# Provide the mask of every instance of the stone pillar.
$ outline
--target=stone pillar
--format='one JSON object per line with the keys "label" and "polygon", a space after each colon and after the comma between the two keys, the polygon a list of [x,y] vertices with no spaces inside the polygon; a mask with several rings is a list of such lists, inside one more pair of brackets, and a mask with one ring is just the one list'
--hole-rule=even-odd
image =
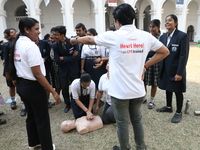
{"label": "stone pillar", "polygon": [[40,39],[42,39],[43,35],[41,28],[41,19],[40,21],[41,9],[40,11],[39,6],[35,6],[35,5],[34,1],[30,0],[32,1],[26,1],[28,2],[27,6],[28,4],[27,9],[27,15],[30,17],[35,18],[38,22],[39,20],[41,34],[39,36]]}
{"label": "stone pillar", "polygon": [[64,1],[64,8],[61,8],[62,11],[61,11],[63,15],[63,23],[66,27],[67,31],[67,35],[72,36],[70,35],[74,35],[74,28],[75,30],[74,23],[73,15],[74,13],[74,8],[72,7],[71,6],[69,1],[67,0],[68,1]]}
{"label": "stone pillar", "polygon": [[95,27],[98,33],[106,32],[105,31],[105,11],[106,13],[105,9],[107,9],[102,5],[102,1],[100,0],[98,0],[98,4],[97,5],[96,4],[97,8],[94,8],[95,18]]}
{"label": "stone pillar", "polygon": [[[200,27],[197,26],[196,33],[196,35],[194,37],[194,42],[198,42],[196,41],[200,40]],[[197,25],[200,25],[200,10],[198,10],[197,13],[198,18],[197,19]]]}
{"label": "stone pillar", "polygon": [[98,28],[97,28],[99,33],[105,32],[106,28],[105,30],[106,26],[105,24],[105,20],[106,6],[105,8],[102,4],[102,1],[100,0],[98,0],[98,6],[97,4],[98,8],[98,17],[96,21],[97,24],[98,22]]}
{"label": "stone pillar", "polygon": [[162,20],[162,16],[163,10],[162,8],[157,8],[159,9],[154,9],[150,10],[151,18],[151,20],[155,19],[159,19],[161,21]]}
{"label": "stone pillar", "polygon": [[187,33],[186,21],[187,17],[188,9],[186,10],[183,9],[185,8],[178,8],[175,10],[175,14],[178,18],[178,23],[179,21],[178,28],[178,29],[182,31]]}
{"label": "stone pillar", "polygon": [[6,28],[7,28],[6,19],[7,15],[6,17],[6,11],[5,11],[2,9],[0,9],[0,21],[1,25],[0,32],[0,40],[3,40],[4,38],[4,37],[3,33]]}
{"label": "stone pillar", "polygon": [[138,13],[139,19],[139,24],[138,28],[142,30],[143,30],[143,25],[144,19],[144,15],[145,14],[141,13],[139,15]]}

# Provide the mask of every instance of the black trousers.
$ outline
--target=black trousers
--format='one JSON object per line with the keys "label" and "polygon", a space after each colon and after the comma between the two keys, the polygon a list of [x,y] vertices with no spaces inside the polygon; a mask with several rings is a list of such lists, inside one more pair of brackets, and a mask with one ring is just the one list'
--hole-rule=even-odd
{"label": "black trousers", "polygon": [[74,79],[78,78],[78,74],[77,76],[69,76],[69,75],[65,77],[60,77],[60,81],[61,85],[62,93],[64,100],[65,104],[69,106],[70,107],[71,106],[69,92],[69,87],[71,83],[72,83]]}
{"label": "black trousers", "polygon": [[104,108],[103,115],[102,113],[102,118],[103,124],[117,123],[116,122],[114,116],[112,105],[109,105],[106,101],[106,104]]}
{"label": "black trousers", "polygon": [[[77,104],[73,98],[72,97],[71,102],[72,109],[75,119],[82,117],[82,116],[86,116],[87,115],[86,112],[83,111]],[[80,100],[87,109],[89,107],[90,97],[91,96],[87,95],[85,96],[80,96],[79,98]]]}
{"label": "black trousers", "polygon": [[50,120],[48,110],[47,101],[47,97],[46,92],[43,86],[42,86],[36,81],[32,81],[20,78],[18,78],[17,81],[17,92],[23,101],[25,105],[27,112],[26,126],[28,138],[28,145],[32,147],[41,144],[42,148],[42,150],[51,150],[53,149],[52,144],[52,139],[50,125]]}

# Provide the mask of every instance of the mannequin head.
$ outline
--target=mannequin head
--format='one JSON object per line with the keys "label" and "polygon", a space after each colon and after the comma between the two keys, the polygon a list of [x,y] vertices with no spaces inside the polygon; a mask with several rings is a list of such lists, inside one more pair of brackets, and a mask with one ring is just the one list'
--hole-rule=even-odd
{"label": "mannequin head", "polygon": [[73,120],[67,120],[62,122],[60,127],[63,132],[68,132],[68,131],[76,128],[75,121]]}

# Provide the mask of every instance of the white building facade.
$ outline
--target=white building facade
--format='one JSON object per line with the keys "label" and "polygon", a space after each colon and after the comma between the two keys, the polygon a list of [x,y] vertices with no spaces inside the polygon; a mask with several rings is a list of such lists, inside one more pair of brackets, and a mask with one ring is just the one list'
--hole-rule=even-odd
{"label": "white building facade", "polygon": [[[49,4],[46,7],[44,0],[0,0],[0,40],[3,40],[3,33],[6,28],[13,28],[18,29],[18,23],[20,18],[27,17],[32,17],[36,19],[40,22],[41,32],[40,38],[42,39],[45,34],[50,32],[51,28],[58,25],[62,25],[66,26],[67,30],[67,36],[75,35],[75,25],[79,23],[83,23],[87,29],[91,28],[95,28],[99,34],[103,32],[110,26],[114,26],[114,20],[112,14],[114,7],[108,7],[108,0],[50,0]],[[153,19],[159,19],[161,22],[161,30],[165,32],[164,22],[165,18],[168,14],[173,14],[177,15],[178,19],[178,28],[188,34],[190,41],[197,42],[200,38],[200,0],[117,0],[117,6],[123,3],[127,3],[133,6],[136,11],[136,17],[135,24],[137,28],[148,31],[149,22]],[[181,1],[184,3],[181,5],[177,5],[177,1]]]}

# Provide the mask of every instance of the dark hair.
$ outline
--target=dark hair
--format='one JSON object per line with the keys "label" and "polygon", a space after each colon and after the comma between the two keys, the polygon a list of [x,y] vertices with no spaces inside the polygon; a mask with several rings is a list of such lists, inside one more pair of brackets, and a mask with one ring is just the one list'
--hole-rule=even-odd
{"label": "dark hair", "polygon": [[4,32],[4,34],[7,34],[7,36],[10,36],[10,29],[5,29]]}
{"label": "dark hair", "polygon": [[50,34],[48,33],[45,35],[43,40],[48,40],[50,36]]}
{"label": "dark hair", "polygon": [[24,31],[25,33],[24,28],[26,28],[30,29],[34,26],[35,26],[36,23],[40,23],[35,19],[30,17],[28,17],[20,19],[18,27],[20,31],[20,34],[23,35],[24,35]]}
{"label": "dark hair", "polygon": [[107,29],[111,31],[116,31],[116,28],[112,26],[111,26]]}
{"label": "dark hair", "polygon": [[80,23],[78,23],[75,27],[75,29],[80,28],[82,28],[83,31],[86,31],[86,28],[84,24]]}
{"label": "dark hair", "polygon": [[135,19],[135,12],[132,6],[128,4],[124,3],[125,4],[122,4],[116,7],[112,14],[116,22],[116,19],[120,24],[124,25],[133,24],[133,20]]}
{"label": "dark hair", "polygon": [[97,31],[93,28],[91,28],[86,31],[89,32],[94,36],[98,35]]}
{"label": "dark hair", "polygon": [[[161,22],[159,21],[161,20],[156,19],[152,19],[154,20],[151,20],[149,24],[153,24],[158,27],[160,27]],[[160,33],[161,33],[160,29],[159,32]]]}
{"label": "dark hair", "polygon": [[50,33],[54,32],[54,28],[56,27],[52,27],[50,31]]}
{"label": "dark hair", "polygon": [[35,19],[30,17],[28,17],[20,19],[18,26],[19,30],[20,30],[20,34],[18,34],[11,46],[9,60],[9,79],[12,80],[16,80],[17,75],[16,74],[16,69],[14,65],[14,53],[15,45],[17,41],[18,40],[20,35],[24,35],[25,31],[24,29],[26,28],[30,29],[34,26],[35,26],[36,23],[40,23]]}
{"label": "dark hair", "polygon": [[170,15],[166,16],[167,17],[165,18],[170,17],[175,21],[173,22],[177,23],[177,25],[175,26],[178,30],[178,19],[177,16],[173,14],[168,14]]}
{"label": "dark hair", "polygon": [[156,19],[154,19],[150,21],[150,24],[154,24],[155,26],[160,27],[160,23],[161,25],[160,20]]}
{"label": "dark hair", "polygon": [[53,28],[53,31],[56,32],[56,31],[62,35],[64,35],[65,36],[67,31],[65,26],[60,26],[62,25],[58,26],[57,26]]}
{"label": "dark hair", "polygon": [[86,73],[82,73],[84,74],[81,74],[80,79],[81,84],[83,82],[91,82],[91,78],[90,74]]}
{"label": "dark hair", "polygon": [[4,29],[4,34],[8,34],[6,35],[10,36],[10,31],[12,30],[16,31],[17,30],[13,28],[9,28],[5,30]]}

